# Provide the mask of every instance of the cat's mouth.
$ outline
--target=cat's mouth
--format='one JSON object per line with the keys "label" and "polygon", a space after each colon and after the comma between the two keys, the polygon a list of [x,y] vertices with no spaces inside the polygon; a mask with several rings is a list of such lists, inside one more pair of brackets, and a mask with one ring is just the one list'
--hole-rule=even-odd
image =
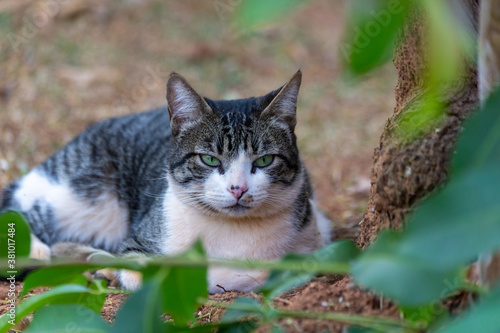
{"label": "cat's mouth", "polygon": [[235,205],[224,207],[224,209],[228,210],[234,213],[237,213],[246,211],[252,207],[245,206],[240,204],[241,203],[236,203]]}

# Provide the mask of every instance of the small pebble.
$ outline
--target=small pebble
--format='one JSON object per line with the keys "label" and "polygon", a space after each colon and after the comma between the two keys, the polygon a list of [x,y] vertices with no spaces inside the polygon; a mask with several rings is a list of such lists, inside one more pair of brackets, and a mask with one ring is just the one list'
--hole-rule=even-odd
{"label": "small pebble", "polygon": [[407,166],[405,172],[405,176],[409,176],[412,174],[412,170],[411,167]]}
{"label": "small pebble", "polygon": [[9,169],[9,165],[7,161],[5,159],[1,159],[0,162],[0,169],[1,169],[5,171]]}

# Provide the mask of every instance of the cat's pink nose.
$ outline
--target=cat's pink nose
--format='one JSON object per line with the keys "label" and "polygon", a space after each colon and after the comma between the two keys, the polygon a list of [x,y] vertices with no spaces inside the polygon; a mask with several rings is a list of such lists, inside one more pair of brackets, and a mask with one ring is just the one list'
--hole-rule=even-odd
{"label": "cat's pink nose", "polygon": [[235,199],[239,200],[241,197],[248,189],[246,185],[242,186],[238,185],[231,185],[229,189],[228,187],[228,191],[231,192],[231,193]]}

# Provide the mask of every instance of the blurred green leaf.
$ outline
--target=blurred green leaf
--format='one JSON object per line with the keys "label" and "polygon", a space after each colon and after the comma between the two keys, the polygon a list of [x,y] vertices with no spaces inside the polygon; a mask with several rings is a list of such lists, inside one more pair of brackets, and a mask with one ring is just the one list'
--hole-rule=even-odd
{"label": "blurred green leaf", "polygon": [[456,147],[457,152],[453,159],[452,169],[453,175],[489,164],[498,166],[500,163],[500,111],[500,90],[497,90],[491,94],[481,111],[478,112],[467,120]]}
{"label": "blurred green leaf", "polygon": [[392,59],[395,40],[409,12],[412,1],[376,0],[367,1],[363,0],[349,0],[350,10],[348,14],[348,21],[344,40],[340,47],[340,51],[343,57],[346,68],[355,76],[366,73]]}
{"label": "blurred green leaf", "polygon": [[267,299],[272,299],[282,294],[287,291],[304,284],[308,282],[315,276],[314,272],[309,273],[305,273],[289,271],[272,271],[267,281],[259,290]]}
{"label": "blurred green leaf", "polygon": [[389,331],[386,329],[382,330],[369,328],[358,327],[353,325],[354,326],[350,326],[347,330],[347,333],[382,333],[380,332],[387,333],[403,333],[407,331],[403,329],[399,329],[395,328]]}
{"label": "blurred green leaf", "polygon": [[162,300],[161,283],[164,277],[165,272],[162,272],[159,278],[150,280],[144,283],[141,289],[130,296],[120,310],[116,318],[115,322],[110,331],[118,333],[127,332],[135,332],[150,333],[163,332],[167,331],[167,326],[162,322],[161,318],[162,310]]}
{"label": "blurred green leaf", "polygon": [[259,326],[256,321],[252,320],[246,320],[244,321],[240,321],[228,323],[221,323],[206,327],[206,328],[211,330],[208,332],[215,332],[214,327],[218,333],[246,333],[255,332]]}
{"label": "blurred green leaf", "polygon": [[100,316],[95,312],[84,306],[73,304],[69,304],[67,305],[55,305],[44,307],[35,313],[33,320],[24,332],[29,333],[61,333],[74,332],[97,333],[106,333],[110,328]]}
{"label": "blurred green leaf", "polygon": [[402,112],[395,116],[394,121],[397,125],[395,128],[395,134],[397,138],[406,142],[411,142],[434,130],[438,129],[445,114],[444,104],[438,98],[438,92],[434,89],[429,89],[420,96],[412,100],[405,108]]}
{"label": "blurred green leaf", "polygon": [[190,320],[194,321],[194,311],[201,305],[198,301],[199,298],[208,296],[207,288],[207,271],[205,267],[171,267],[168,275],[162,283],[161,291],[163,296],[163,310],[172,317],[177,325],[186,325]]}
{"label": "blurred green leaf", "polygon": [[30,248],[30,229],[26,220],[22,214],[11,210],[0,213],[0,258],[8,258],[9,254],[15,256],[15,258],[25,257],[29,256]]}
{"label": "blurred green leaf", "polygon": [[498,316],[498,312],[500,308],[500,288],[497,287],[491,294],[480,300],[479,304],[473,306],[471,310],[465,314],[457,318],[453,321],[449,321],[438,329],[437,328],[433,330],[434,332],[445,333],[468,333],[472,332],[491,333],[496,333],[500,332],[500,321]]}
{"label": "blurred green leaf", "polygon": [[419,207],[411,218],[403,237],[398,247],[398,252],[402,255],[412,256],[442,269],[454,268],[476,258],[479,254],[500,248],[500,184],[500,168],[496,165],[491,165],[451,179],[444,189],[436,193]]}
{"label": "blurred green leaf", "polygon": [[275,0],[271,1],[265,0],[242,0],[239,5],[235,4],[235,14],[234,19],[238,27],[242,29],[253,28],[263,24],[273,22],[283,17],[305,1],[297,0]]}
{"label": "blurred green leaf", "polygon": [[442,269],[424,261],[420,261],[415,258],[396,253],[373,254],[369,251],[353,264],[352,269],[352,273],[356,281],[362,285],[378,291],[396,300],[401,304],[405,306],[421,306],[447,295],[456,289],[460,284],[455,281],[461,281],[460,269]]}
{"label": "blurred green leaf", "polygon": [[467,24],[469,14],[465,12],[462,6],[448,2],[429,0],[418,0],[426,15],[428,28],[427,36],[429,41],[428,49],[429,55],[429,75],[427,84],[432,90],[437,91],[443,89],[443,84],[449,84],[454,82],[461,77],[465,69],[464,62],[464,58],[472,61],[475,57],[477,51],[475,46],[477,37],[472,24]]}
{"label": "blurred green leaf", "polygon": [[320,249],[309,255],[307,255],[307,258],[311,258],[319,262],[339,262],[348,263],[357,258],[362,252],[356,245],[354,242],[346,240],[340,240],[333,242],[325,247]]}
{"label": "blurred green leaf", "polygon": [[341,240],[332,243],[325,247],[316,251],[312,254],[304,255],[290,254],[284,257],[281,261],[294,263],[301,266],[307,272],[299,272],[287,270],[272,270],[266,283],[259,290],[269,299],[274,298],[287,291],[304,284],[311,280],[317,274],[317,264],[322,262],[339,263],[344,263],[348,264],[360,255],[362,251],[351,241]]}
{"label": "blurred green leaf", "polygon": [[[16,308],[16,315],[15,322],[17,322],[30,313],[39,309],[46,305],[55,304],[80,304],[100,313],[105,299],[105,294],[96,293],[88,288],[81,285],[68,284],[56,287],[44,293],[32,297],[19,304]],[[7,332],[11,325],[7,322],[11,319],[5,315],[0,318],[0,332]]]}
{"label": "blurred green leaf", "polygon": [[401,233],[389,232],[382,233],[371,249],[366,252],[354,265],[353,273],[358,282],[394,298],[405,305],[418,306],[439,298],[460,287],[459,269],[481,253],[497,249],[500,244],[500,204],[497,199],[500,195],[500,169],[490,166],[453,178],[444,189],[430,197],[412,216],[405,231]]}
{"label": "blurred green leaf", "polygon": [[447,316],[447,310],[440,303],[434,302],[425,306],[417,307],[400,307],[400,310],[405,320],[415,323],[424,323],[424,326],[427,327],[436,320],[436,318],[443,315]]}
{"label": "blurred green leaf", "polygon": [[272,331],[270,332],[275,333],[283,333],[285,332],[281,327],[276,324],[274,326],[273,324]]}
{"label": "blurred green leaf", "polygon": [[230,323],[239,321],[249,319],[249,317],[261,316],[262,308],[261,304],[256,300],[252,298],[245,297],[241,297],[234,301],[231,305],[226,311],[221,319],[221,323]]}
{"label": "blurred green leaf", "polygon": [[422,0],[418,2],[419,10],[426,16],[426,35],[427,41],[421,45],[428,48],[421,50],[426,55],[427,67],[427,74],[422,88],[423,94],[414,100],[396,119],[398,124],[397,135],[401,138],[412,141],[432,130],[436,129],[440,126],[439,121],[445,113],[446,106],[443,101],[443,96],[447,94],[463,80],[465,67],[464,58],[472,62],[475,56],[475,33],[471,25],[467,25],[468,16],[460,5],[431,0]]}
{"label": "blurred green leaf", "polygon": [[86,284],[89,280],[82,275],[85,271],[101,268],[98,266],[94,266],[86,264],[74,265],[46,267],[39,269],[28,274],[24,281],[23,290],[20,296],[20,298],[24,297],[28,292],[35,288],[43,286],[48,287],[64,284],[77,282],[77,284]]}

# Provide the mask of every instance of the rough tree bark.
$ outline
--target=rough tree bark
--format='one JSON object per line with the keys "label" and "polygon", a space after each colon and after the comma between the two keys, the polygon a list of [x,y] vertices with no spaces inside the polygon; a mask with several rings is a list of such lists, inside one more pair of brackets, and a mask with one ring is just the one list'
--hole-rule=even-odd
{"label": "rough tree bark", "polygon": [[480,97],[482,102],[488,97],[489,93],[493,90],[500,80],[500,2],[493,0],[483,0],[481,3],[480,18],[479,71],[479,83]]}
{"label": "rough tree bark", "polygon": [[[375,149],[371,177],[371,187],[369,200],[362,224],[358,244],[364,248],[372,242],[380,230],[388,228],[398,229],[403,225],[405,218],[414,206],[418,202],[447,179],[449,161],[463,122],[476,106],[478,101],[478,91],[476,63],[465,58],[463,62],[464,73],[457,82],[450,82],[440,98],[446,104],[446,111],[439,126],[429,131],[418,139],[411,142],[404,142],[395,135],[398,129],[398,120],[401,115],[412,111],[412,107],[424,93],[424,83],[428,73],[428,60],[426,50],[428,35],[426,28],[426,19],[420,11],[414,11],[410,15],[407,23],[402,32],[395,50],[394,64],[398,71],[398,81],[395,92],[396,104],[393,116],[388,121],[380,140],[380,145]],[[470,23],[474,30],[478,30],[479,0],[463,0],[468,11]]]}
{"label": "rough tree bark", "polygon": [[[496,0],[483,0],[481,3],[480,17],[479,54],[479,87],[481,103],[483,104],[489,95],[498,85],[500,81],[500,3]],[[482,257],[479,263],[479,277],[481,282],[486,285],[492,285],[498,281],[500,277],[500,251],[495,254],[487,254]]]}

